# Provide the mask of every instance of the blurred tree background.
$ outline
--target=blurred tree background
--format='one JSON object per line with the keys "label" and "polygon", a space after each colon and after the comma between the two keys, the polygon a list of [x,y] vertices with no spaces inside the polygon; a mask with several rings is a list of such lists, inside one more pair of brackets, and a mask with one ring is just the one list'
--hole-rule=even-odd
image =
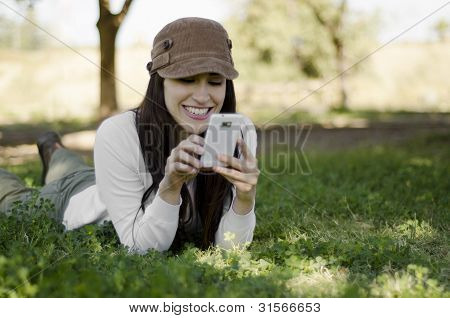
{"label": "blurred tree background", "polygon": [[450,38],[450,24],[447,20],[443,19],[440,19],[434,26],[435,30],[440,41],[443,42],[448,41]]}
{"label": "blurred tree background", "polygon": [[62,232],[62,226],[41,217],[48,205],[36,206],[33,201],[18,206],[18,212],[36,210],[29,219],[22,214],[0,217],[0,248],[0,277],[0,294],[16,296],[127,296],[176,295],[186,297],[221,294],[230,296],[287,295],[297,297],[368,297],[446,297],[448,293],[448,188],[450,125],[450,92],[448,82],[450,70],[449,5],[395,41],[390,41],[444,4],[442,0],[275,0],[166,0],[161,2],[140,0],[0,0],[0,166],[16,174],[29,186],[38,188],[41,165],[35,142],[39,133],[51,129],[59,132],[66,148],[82,153],[90,165],[97,124],[104,117],[137,106],[142,100],[150,78],[147,70],[153,38],[164,25],[180,17],[199,16],[219,21],[225,25],[233,44],[233,58],[240,75],[235,81],[237,110],[249,116],[258,127],[258,160],[263,176],[258,185],[256,205],[258,221],[251,249],[243,254],[202,253],[190,248],[177,257],[153,254],[135,258],[118,248],[113,226],[99,227],[92,224],[78,231]]}
{"label": "blurred tree background", "polygon": [[[240,65],[239,69],[244,79],[248,80],[271,81],[295,81],[307,78],[314,79],[319,79],[343,73],[352,61],[363,56],[375,45],[376,22],[376,15],[368,16],[350,11],[346,0],[337,1],[327,0],[312,1],[308,0],[291,0],[281,1],[259,0],[249,0],[239,15],[234,16],[228,23],[232,39],[239,43],[234,52]],[[347,90],[344,73],[340,78],[340,97],[334,107],[343,109],[347,109]]]}
{"label": "blurred tree background", "polygon": [[37,27],[29,22],[37,20],[36,19],[34,6],[38,0],[16,0],[25,19],[18,21],[9,18],[0,14],[0,48],[13,48],[25,50],[37,50],[46,46],[46,37],[41,33]]}
{"label": "blurred tree background", "polygon": [[[99,34],[100,42],[100,102],[97,116],[101,119],[105,118],[118,110],[116,91],[115,57],[116,47],[116,40],[117,34],[128,12],[133,0],[126,0],[118,13],[112,13],[109,0],[98,0],[99,16],[98,20],[96,24]],[[19,23],[0,17],[0,23],[2,31],[0,34],[0,47],[36,50],[45,46],[45,39],[39,27],[32,21],[36,20],[34,7],[39,0],[16,0],[24,14],[24,19]],[[10,32],[15,29],[17,32]]]}
{"label": "blurred tree background", "polygon": [[[448,19],[441,17],[428,26],[430,37],[425,41],[392,43],[369,58],[364,59],[384,43],[379,37],[384,18],[379,10],[359,10],[352,0],[227,0],[230,11],[222,21],[233,40],[233,58],[241,76],[235,81],[238,103],[238,110],[252,117],[256,123],[263,123],[296,104],[278,120],[284,122],[310,121],[337,125],[334,119],[345,113],[393,112],[436,113],[449,112],[450,93],[446,84],[450,65],[446,52],[450,49]],[[62,16],[42,21],[42,5],[51,5],[48,0],[9,0],[9,4],[14,3],[22,18],[3,5],[0,12],[0,124],[67,119],[91,120],[105,117],[115,112],[137,106],[142,99],[148,82],[148,73],[145,68],[150,56],[152,38],[139,38],[146,34],[147,27],[156,23],[149,18],[140,27],[132,45],[117,46],[116,39],[129,21],[136,21],[145,3],[141,1],[113,1],[99,0],[89,0],[84,3],[86,13],[98,10],[97,16],[89,22],[89,27],[96,30],[96,44],[75,44],[62,33],[57,33],[63,19],[65,28],[73,30],[78,26],[77,15],[82,19],[83,12],[70,12],[74,6],[65,0],[59,9]],[[68,44],[73,50],[63,46],[49,34]],[[192,13],[200,10],[199,0],[192,7]],[[178,17],[169,17],[158,28]],[[83,39],[83,28],[76,39]],[[397,29],[394,36],[405,29]],[[183,16],[192,15],[186,10]]]}

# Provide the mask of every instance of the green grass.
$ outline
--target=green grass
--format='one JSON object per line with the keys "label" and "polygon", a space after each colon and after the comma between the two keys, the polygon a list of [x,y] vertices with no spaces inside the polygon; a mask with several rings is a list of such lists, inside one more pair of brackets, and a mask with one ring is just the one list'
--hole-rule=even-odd
{"label": "green grass", "polygon": [[[18,205],[13,216],[0,216],[0,297],[94,297],[348,297],[449,297],[449,228],[450,152],[448,135],[426,136],[398,146],[381,146],[342,151],[306,153],[313,172],[308,175],[277,174],[267,167],[268,158],[259,158],[263,174],[259,181],[256,207],[257,223],[253,242],[247,251],[222,251],[215,248],[204,252],[188,245],[179,255],[151,252],[144,256],[130,255],[119,244],[111,224],[102,227],[90,225],[76,231],[64,233],[61,226],[45,217],[45,211],[51,207],[45,201]],[[39,178],[39,163],[7,168],[26,180],[30,186],[35,186]]]}

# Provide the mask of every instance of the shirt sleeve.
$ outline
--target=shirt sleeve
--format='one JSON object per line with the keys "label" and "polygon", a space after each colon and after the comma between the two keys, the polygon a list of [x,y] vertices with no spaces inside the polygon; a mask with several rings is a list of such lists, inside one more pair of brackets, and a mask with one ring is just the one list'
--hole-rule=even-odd
{"label": "shirt sleeve", "polygon": [[[232,188],[233,195],[231,204],[229,210],[223,215],[218,228],[215,234],[215,245],[227,249],[235,247],[242,247],[252,242],[254,229],[256,224],[256,216],[254,211],[255,203],[254,203],[252,208],[247,214],[243,215],[238,214],[233,210],[234,201],[236,198],[236,191],[234,185]],[[248,117],[244,116],[244,121],[242,129],[244,140],[254,156],[256,156],[257,140],[256,128]]]}
{"label": "shirt sleeve", "polygon": [[158,191],[150,204],[146,206],[144,214],[140,207],[141,199],[146,190],[139,174],[139,167],[138,163],[140,150],[135,141],[117,124],[110,120],[105,120],[97,131],[94,149],[94,161],[97,187],[101,201],[105,204],[121,243],[133,250],[143,254],[149,249],[154,249],[160,251],[168,250],[172,243],[176,233],[178,225],[179,211],[182,201],[181,197],[178,205],[169,204],[160,197]]}

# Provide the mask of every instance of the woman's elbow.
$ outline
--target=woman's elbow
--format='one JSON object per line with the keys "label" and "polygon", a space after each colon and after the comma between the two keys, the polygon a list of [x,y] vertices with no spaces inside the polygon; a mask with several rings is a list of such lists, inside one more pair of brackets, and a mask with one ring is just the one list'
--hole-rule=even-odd
{"label": "woman's elbow", "polygon": [[155,237],[151,238],[135,237],[135,239],[129,239],[121,243],[128,247],[129,252],[134,253],[141,254],[141,255],[145,254],[151,250],[154,250],[160,252],[165,252],[169,250],[174,239],[167,236],[162,238]]}

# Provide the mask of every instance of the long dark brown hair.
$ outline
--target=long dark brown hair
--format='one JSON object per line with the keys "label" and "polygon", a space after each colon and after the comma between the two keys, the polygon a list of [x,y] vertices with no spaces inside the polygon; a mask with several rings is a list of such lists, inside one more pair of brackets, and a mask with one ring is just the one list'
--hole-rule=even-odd
{"label": "long dark brown hair", "polygon": [[[153,183],[144,193],[141,202],[140,209],[145,212],[144,206],[151,193],[157,189],[164,176],[165,165],[171,151],[175,147],[180,135],[181,126],[177,124],[167,109],[164,96],[163,78],[156,73],[151,76],[144,100],[133,110],[136,114],[136,127],[145,164],[148,172],[152,175]],[[189,242],[200,248],[205,249],[215,243],[215,235],[221,219],[224,207],[224,200],[228,194],[231,203],[232,196],[231,185],[225,178],[218,174],[212,173],[206,174],[200,173],[196,176],[195,199],[196,212],[194,211],[190,194],[186,184],[181,187],[182,204],[180,208],[178,229],[170,250],[177,251],[185,244]],[[236,113],[236,102],[233,82],[226,79],[226,93],[221,113]],[[192,221],[195,212],[200,221],[198,226],[194,232],[186,230],[187,224]],[[237,148],[234,155],[238,157]],[[205,132],[199,135],[204,137]]]}

